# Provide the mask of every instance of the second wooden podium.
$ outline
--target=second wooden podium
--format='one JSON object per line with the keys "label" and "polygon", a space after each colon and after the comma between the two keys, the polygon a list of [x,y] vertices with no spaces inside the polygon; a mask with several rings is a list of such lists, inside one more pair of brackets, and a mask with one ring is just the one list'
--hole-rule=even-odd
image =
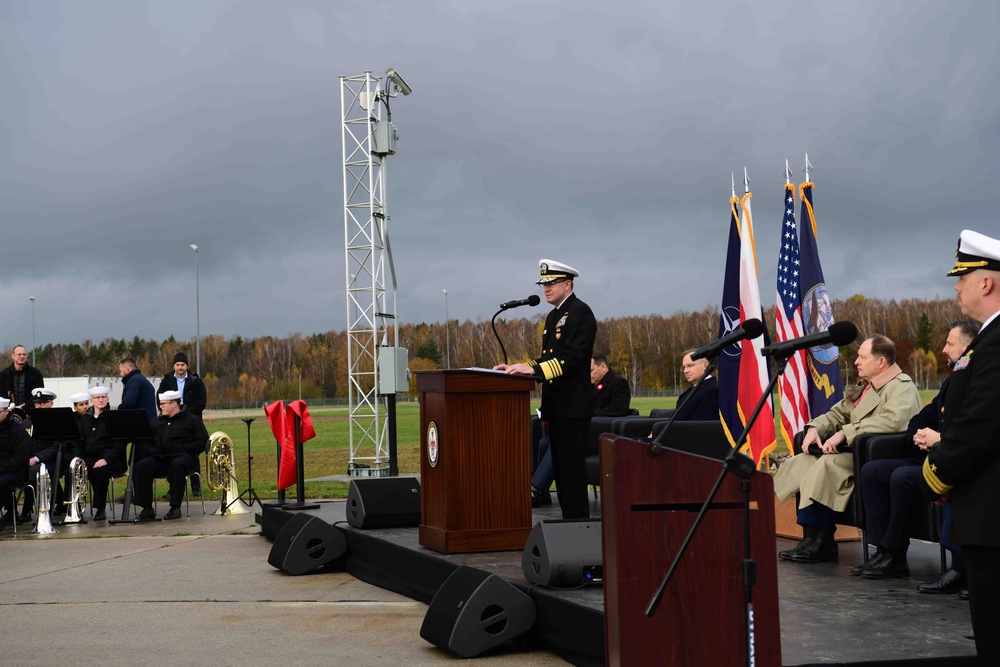
{"label": "second wooden podium", "polygon": [[419,545],[444,553],[522,550],[531,530],[530,479],[530,393],[536,386],[534,379],[490,372],[465,370],[418,371],[416,385],[419,393],[421,434],[421,521],[419,532]]}

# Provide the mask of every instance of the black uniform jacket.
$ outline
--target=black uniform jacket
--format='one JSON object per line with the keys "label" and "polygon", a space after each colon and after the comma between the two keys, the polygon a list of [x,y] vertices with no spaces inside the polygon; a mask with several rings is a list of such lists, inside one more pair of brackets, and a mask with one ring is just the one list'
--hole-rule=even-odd
{"label": "black uniform jacket", "polygon": [[690,387],[678,397],[677,405],[681,406],[674,416],[674,421],[707,421],[719,419],[718,381],[712,376],[707,374],[697,387]]}
{"label": "black uniform jacket", "polygon": [[208,433],[201,418],[193,413],[183,410],[171,418],[161,414],[152,423],[154,434],[154,443],[143,446],[143,455],[162,456],[172,456],[186,452],[196,458],[205,450],[208,440]]}
{"label": "black uniform jacket", "polygon": [[593,386],[593,416],[624,416],[628,414],[631,395],[629,382],[610,368],[597,384]]}
{"label": "black uniform jacket", "polygon": [[976,336],[954,366],[942,403],[941,422],[941,440],[932,448],[924,462],[923,477],[926,488],[933,495],[948,494],[953,510],[952,541],[960,545],[1000,547],[1000,533],[995,519],[1000,515],[1000,316]]}
{"label": "black uniform jacket", "polygon": [[107,426],[107,420],[103,417],[108,411],[103,411],[99,417],[95,417],[91,406],[79,424],[83,443],[77,455],[83,458],[89,466],[102,458],[106,460],[108,464],[123,470],[127,468],[126,453],[126,444],[112,439]]}
{"label": "black uniform jacket", "polygon": [[542,339],[542,355],[531,364],[534,368],[536,377],[542,384],[541,419],[562,419],[591,418],[593,411],[592,386],[590,380],[590,361],[597,329],[596,319],[590,307],[571,293],[559,307],[552,310],[546,318]]}
{"label": "black uniform jacket", "polygon": [[12,422],[9,415],[0,425],[0,473],[23,472],[23,477],[27,480],[28,466],[28,459],[32,456],[30,438],[20,423]]}

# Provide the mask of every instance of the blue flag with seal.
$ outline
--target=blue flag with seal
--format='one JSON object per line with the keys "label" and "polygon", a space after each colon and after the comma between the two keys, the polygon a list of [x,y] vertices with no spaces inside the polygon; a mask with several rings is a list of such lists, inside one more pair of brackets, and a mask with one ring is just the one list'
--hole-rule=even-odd
{"label": "blue flag with seal", "polygon": [[[800,263],[800,287],[802,318],[806,336],[827,330],[834,321],[831,305],[820,262],[816,234],[816,226],[812,202],[813,182],[807,181],[798,186],[801,202]],[[809,348],[807,356],[807,383],[810,411],[811,416],[823,415],[835,404],[843,398],[843,388],[839,364],[839,349],[831,344]]]}

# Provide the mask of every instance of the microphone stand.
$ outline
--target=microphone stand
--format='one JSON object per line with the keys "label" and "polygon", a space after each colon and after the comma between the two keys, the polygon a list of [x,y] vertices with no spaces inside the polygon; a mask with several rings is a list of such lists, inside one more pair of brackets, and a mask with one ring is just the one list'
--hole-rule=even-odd
{"label": "microphone stand", "polygon": [[732,472],[740,478],[743,497],[744,537],[744,559],[742,564],[745,604],[746,634],[746,665],[754,665],[754,622],[752,593],[756,578],[756,567],[751,555],[750,532],[750,501],[751,479],[756,469],[754,462],[748,457],[738,452],[745,442],[753,425],[783,372],[788,362],[788,357],[776,358],[775,372],[750,417],[737,443],[722,464],[722,470],[656,592],[650,600],[644,613],[648,618],[653,616],[661,600],[665,590],[677,567],[721,485],[727,472]]}
{"label": "microphone stand", "polygon": [[255,501],[263,510],[263,505],[252,484],[252,463],[253,457],[251,451],[251,423],[256,419],[252,417],[246,417],[241,420],[247,425],[248,469],[248,488],[243,491],[238,497],[230,502],[226,507],[226,510],[231,505],[247,496],[246,502],[248,507],[252,507]]}
{"label": "microphone stand", "polygon": [[508,356],[502,341],[498,333],[496,328],[495,323],[497,316],[506,310],[506,308],[501,307],[501,309],[496,312],[492,318],[491,323],[492,329],[495,336],[500,346],[502,353],[503,351],[504,365],[508,364]]}
{"label": "microphone stand", "polygon": [[650,453],[654,455],[658,454],[662,447],[665,435],[681,410],[692,398],[705,380],[717,367],[718,363],[717,357],[710,361],[703,376],[692,388],[681,403],[677,405],[674,411],[668,418],[665,425],[659,434],[652,440],[652,444],[650,448]]}

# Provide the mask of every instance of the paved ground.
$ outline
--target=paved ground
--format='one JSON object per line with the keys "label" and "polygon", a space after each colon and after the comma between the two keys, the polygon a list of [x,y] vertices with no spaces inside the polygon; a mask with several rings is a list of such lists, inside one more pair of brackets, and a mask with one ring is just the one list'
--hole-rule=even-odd
{"label": "paved ground", "polygon": [[[345,573],[327,573],[290,577],[267,564],[270,544],[260,537],[253,516],[204,516],[192,505],[192,518],[169,522],[57,527],[59,534],[44,539],[27,535],[27,526],[14,538],[10,527],[0,534],[0,626],[3,638],[0,656],[6,665],[66,665],[84,659],[104,666],[146,664],[243,666],[281,663],[295,665],[449,665],[461,659],[420,639],[419,630],[428,605],[358,581]],[[484,656],[476,659],[481,665],[566,665],[564,661],[549,652],[536,651]]]}

